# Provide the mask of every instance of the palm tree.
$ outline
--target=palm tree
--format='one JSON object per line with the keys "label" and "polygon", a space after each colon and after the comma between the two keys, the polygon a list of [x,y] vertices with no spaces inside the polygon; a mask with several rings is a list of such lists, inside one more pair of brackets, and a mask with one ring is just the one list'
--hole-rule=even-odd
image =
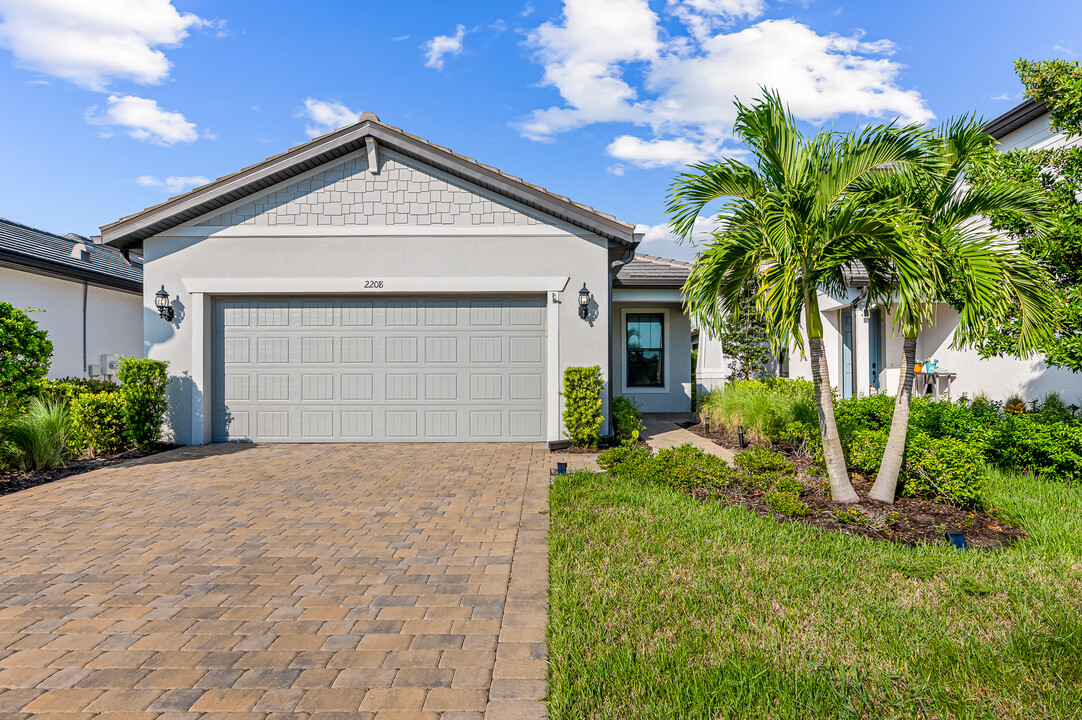
{"label": "palm tree", "polygon": [[776,92],[764,92],[764,97],[748,107],[737,101],[736,136],[744,142],[754,159],[750,166],[733,159],[692,165],[693,172],[681,173],[670,188],[667,212],[677,236],[687,239],[697,218],[709,202],[723,201],[719,229],[697,259],[683,290],[685,302],[701,327],[717,331],[726,316],[739,313],[741,288],[754,279],[757,283],[756,304],[768,323],[771,344],[776,351],[795,345],[803,357],[805,350],[800,318],[804,316],[824,452],[833,501],[849,503],[859,500],[849,479],[835,420],[817,292],[844,292],[846,273],[859,263],[868,271],[870,300],[886,299],[898,274],[908,277],[907,290],[922,284],[921,259],[902,231],[911,211],[890,201],[873,204],[857,202],[852,187],[882,165],[918,159],[924,133],[916,127],[877,126],[850,133],[821,132],[806,139]]}
{"label": "palm tree", "polygon": [[[991,160],[998,151],[993,141],[972,118],[964,117],[947,122],[935,135],[927,137],[920,161],[868,176],[866,185],[856,194],[873,203],[891,199],[903,201],[913,212],[909,231],[929,256],[921,288],[949,288],[953,301],[960,305],[959,322],[952,343],[955,347],[970,347],[981,335],[981,329],[1003,320],[1010,309],[1018,309],[1020,328],[1015,353],[1028,356],[1053,335],[1052,297],[1045,272],[1018,248],[991,233],[983,218],[998,211],[1020,212],[1040,228],[1048,202],[1040,192],[1004,181],[975,188],[965,184],[966,169]],[[935,301],[947,297],[943,291],[926,294],[919,288],[910,288],[899,296],[894,323],[903,336],[901,378],[883,461],[869,497],[892,504],[903,459],[910,412],[917,338],[921,327],[931,319]]]}

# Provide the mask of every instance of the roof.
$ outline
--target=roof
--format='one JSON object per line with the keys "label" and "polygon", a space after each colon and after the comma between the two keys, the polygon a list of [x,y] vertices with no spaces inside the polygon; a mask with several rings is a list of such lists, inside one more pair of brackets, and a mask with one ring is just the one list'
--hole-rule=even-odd
{"label": "roof", "polygon": [[142,292],[142,266],[134,261],[129,263],[119,250],[92,244],[88,238],[62,236],[6,219],[0,218],[0,264],[25,268],[32,271],[137,293]]}
{"label": "roof", "polygon": [[691,263],[636,253],[632,260],[618,269],[613,286],[619,287],[681,288],[687,279],[693,266]]}
{"label": "roof", "polygon": [[138,246],[142,240],[262,191],[296,176],[366,147],[366,138],[372,137],[378,144],[559,219],[625,245],[634,245],[634,225],[554,193],[382,122],[373,113],[365,112],[359,121],[178,196],[102,227],[102,241],[120,248]]}
{"label": "roof", "polygon": [[1027,99],[1018,105],[986,124],[983,129],[995,139],[1000,140],[1013,131],[1040,117],[1048,112],[1045,102]]}

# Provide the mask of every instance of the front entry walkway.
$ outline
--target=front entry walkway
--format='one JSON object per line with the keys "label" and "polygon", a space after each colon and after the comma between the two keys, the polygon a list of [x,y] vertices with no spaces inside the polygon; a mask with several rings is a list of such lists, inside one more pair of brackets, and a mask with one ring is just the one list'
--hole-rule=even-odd
{"label": "front entry walkway", "polygon": [[548,452],[542,444],[434,445],[219,445],[173,451],[0,498],[0,717],[195,719],[439,718],[456,719],[543,717],[546,665],[547,521]]}

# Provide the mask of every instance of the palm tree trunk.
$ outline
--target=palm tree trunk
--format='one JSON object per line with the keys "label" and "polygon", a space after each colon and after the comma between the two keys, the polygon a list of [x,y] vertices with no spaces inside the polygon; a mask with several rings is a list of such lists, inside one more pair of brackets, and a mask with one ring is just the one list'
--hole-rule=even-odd
{"label": "palm tree trunk", "polygon": [[831,487],[831,499],[836,502],[845,503],[859,502],[859,498],[852,486],[848,473],[836,423],[826,358],[822,338],[809,338],[811,364],[824,454],[824,458]]}
{"label": "palm tree trunk", "polygon": [[831,498],[834,502],[845,503],[859,502],[859,498],[850,481],[836,423],[827,362],[822,338],[823,330],[816,292],[805,293],[805,319],[807,324],[811,365],[825,463],[831,488]]}
{"label": "palm tree trunk", "polygon": [[894,503],[905,447],[912,395],[916,349],[916,333],[907,333],[904,339],[901,378],[889,434],[882,463],[869,497],[887,503]]}

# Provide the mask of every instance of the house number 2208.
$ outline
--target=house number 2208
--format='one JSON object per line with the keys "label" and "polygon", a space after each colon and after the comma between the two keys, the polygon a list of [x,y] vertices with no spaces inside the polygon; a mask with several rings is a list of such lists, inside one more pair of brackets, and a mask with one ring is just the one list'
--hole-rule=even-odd
{"label": "house number 2208", "polygon": [[366,280],[364,283],[364,289],[377,288],[383,288],[384,284],[383,280]]}

